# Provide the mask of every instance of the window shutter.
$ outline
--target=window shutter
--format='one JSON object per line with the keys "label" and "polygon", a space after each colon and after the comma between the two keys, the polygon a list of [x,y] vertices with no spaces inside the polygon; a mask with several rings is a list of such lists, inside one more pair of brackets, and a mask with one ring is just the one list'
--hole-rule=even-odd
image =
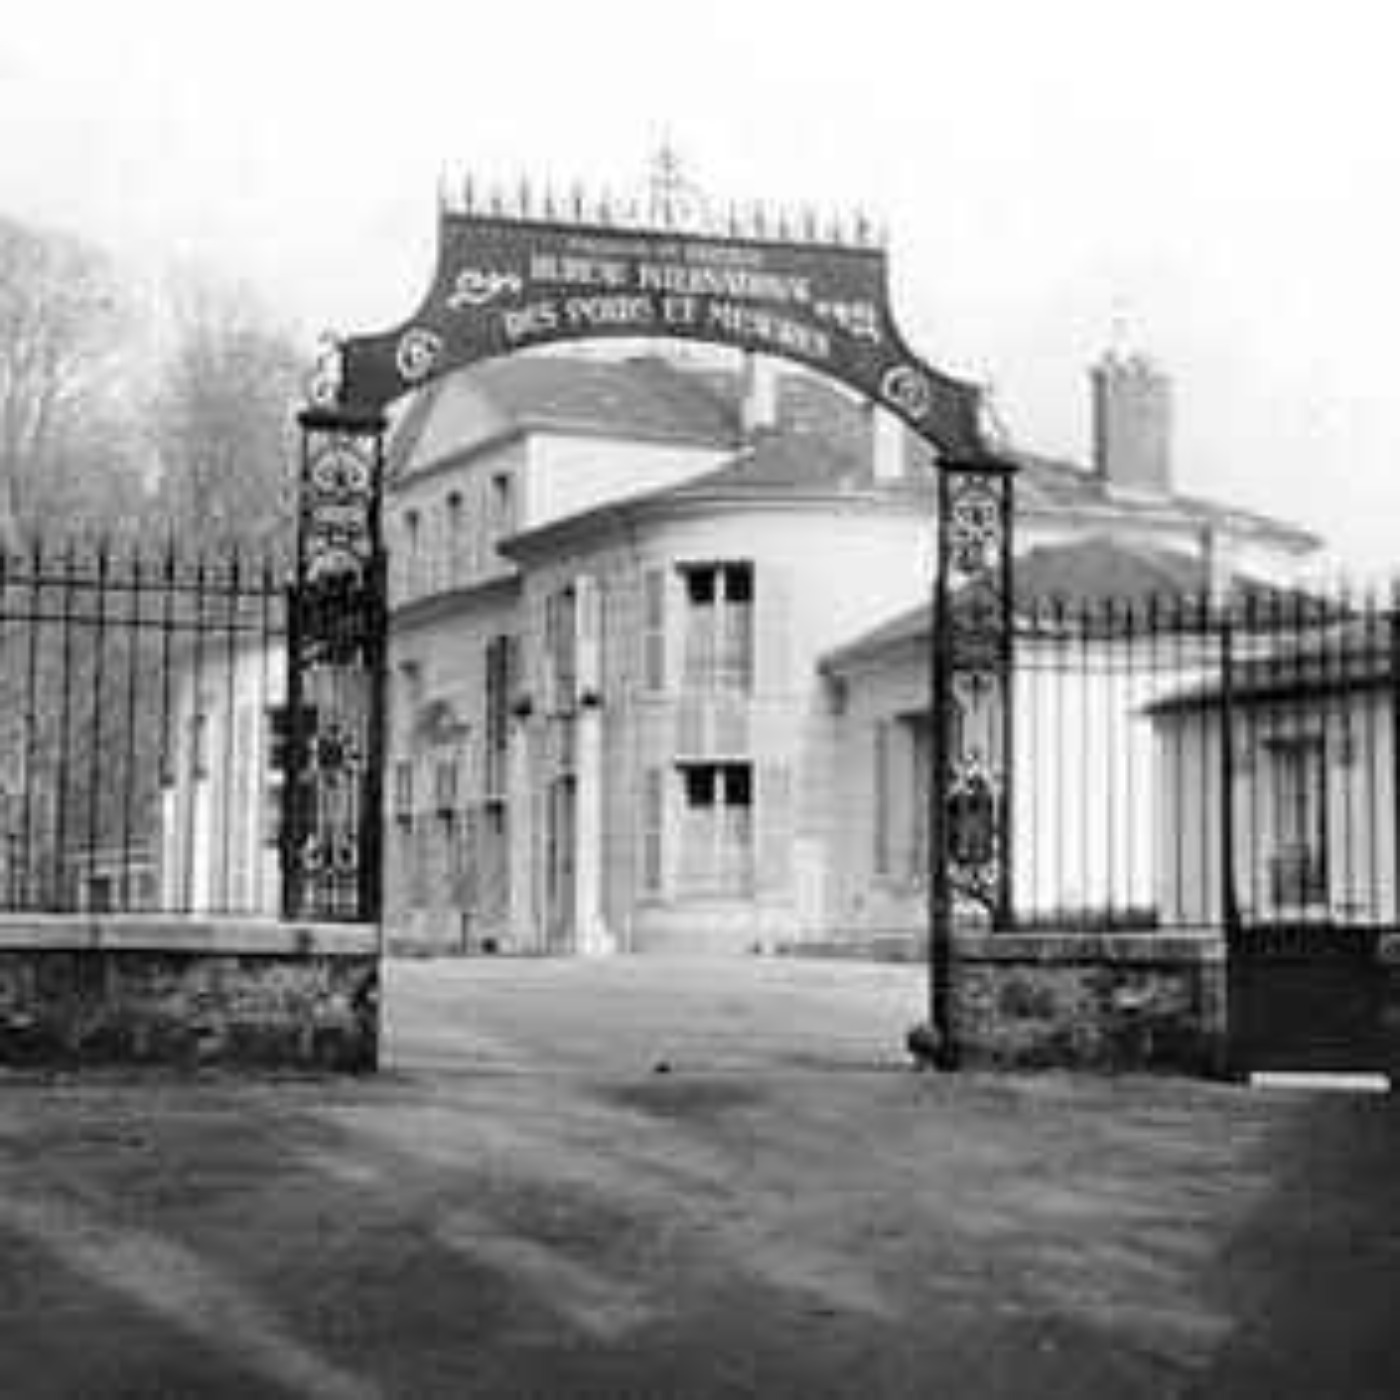
{"label": "window shutter", "polygon": [[912,730],[913,758],[911,764],[913,790],[912,803],[913,848],[911,854],[911,878],[914,883],[925,884],[928,876],[931,784],[931,734],[929,725],[923,722]]}
{"label": "window shutter", "polygon": [[643,771],[642,815],[642,850],[641,854],[642,888],[645,894],[658,896],[664,893],[666,884],[665,873],[666,844],[665,839],[666,811],[665,770],[659,767],[650,767]]}
{"label": "window shutter", "polygon": [[759,694],[785,694],[795,689],[792,674],[792,625],[789,580],[785,571],[778,566],[760,565],[757,569],[752,607],[754,611],[753,630],[755,647],[754,688]]}
{"label": "window shutter", "polygon": [[874,725],[872,733],[871,829],[872,833],[872,870],[877,877],[890,874],[890,724],[880,719]]}
{"label": "window shutter", "polygon": [[507,783],[506,773],[511,705],[516,697],[519,648],[519,638],[500,634],[488,641],[486,649],[486,718],[483,748],[483,790],[488,797],[504,797]]}
{"label": "window shutter", "polygon": [[555,707],[554,662],[554,639],[556,623],[555,595],[546,593],[539,602],[532,671],[535,679],[534,692],[537,702],[537,712],[544,715],[553,714]]}
{"label": "window shutter", "polygon": [[792,875],[792,780],[790,768],[784,764],[763,764],[758,768],[757,803],[758,814],[757,833],[756,886],[759,893],[785,892],[790,888]]}
{"label": "window shutter", "polygon": [[667,648],[666,644],[667,616],[666,597],[668,580],[665,569],[650,569],[643,574],[643,689],[650,694],[664,693],[667,688]]}
{"label": "window shutter", "polygon": [[915,760],[911,726],[907,722],[899,721],[889,725],[890,741],[888,748],[888,872],[901,883],[907,883],[917,876],[917,793],[919,785],[914,766]]}
{"label": "window shutter", "polygon": [[576,655],[577,686],[580,693],[592,692],[595,697],[601,695],[601,590],[597,580],[590,576],[580,576],[575,582],[575,599],[577,638]]}

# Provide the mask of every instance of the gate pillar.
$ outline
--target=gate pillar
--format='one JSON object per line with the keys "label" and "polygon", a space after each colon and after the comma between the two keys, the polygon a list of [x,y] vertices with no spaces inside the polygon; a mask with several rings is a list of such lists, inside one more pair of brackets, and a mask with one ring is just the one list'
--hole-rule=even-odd
{"label": "gate pillar", "polygon": [[994,459],[943,462],[938,473],[938,548],[930,655],[931,757],[929,780],[929,989],[933,1063],[941,1069],[956,1069],[958,1054],[953,992],[953,928],[960,914],[971,914],[994,927],[1007,927],[1012,920],[1011,859],[1013,579],[1012,575],[1014,468]]}
{"label": "gate pillar", "polygon": [[281,836],[282,914],[285,919],[378,922],[382,913],[382,798],[387,630],[386,576],[381,517],[385,421],[379,414],[356,414],[340,408],[311,407],[300,413],[301,446],[295,567],[289,597]]}

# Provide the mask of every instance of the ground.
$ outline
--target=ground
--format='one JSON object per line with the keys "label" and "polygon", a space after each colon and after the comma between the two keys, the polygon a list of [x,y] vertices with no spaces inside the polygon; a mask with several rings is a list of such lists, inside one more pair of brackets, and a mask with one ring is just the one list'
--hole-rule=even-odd
{"label": "ground", "polygon": [[0,1393],[6,1400],[304,1396],[338,1400],[450,1397],[955,1397],[1303,1397],[1320,1400],[1400,1395],[1400,1109],[1395,1098],[1264,1092],[1173,1079],[911,1074],[898,1049],[923,1000],[915,969],[754,961],[412,962],[389,968],[391,1068],[375,1079],[0,1076]]}

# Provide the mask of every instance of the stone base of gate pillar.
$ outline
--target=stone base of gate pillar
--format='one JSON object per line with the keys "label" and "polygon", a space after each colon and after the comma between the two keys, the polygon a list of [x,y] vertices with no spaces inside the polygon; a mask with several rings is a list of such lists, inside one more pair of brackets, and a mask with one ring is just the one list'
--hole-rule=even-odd
{"label": "stone base of gate pillar", "polygon": [[954,938],[953,1017],[962,1064],[1014,1068],[1076,1068],[1113,1071],[1168,1070],[1217,1077],[1227,1072],[1226,947],[1219,931],[1151,933],[998,932],[959,930]]}
{"label": "stone base of gate pillar", "polygon": [[45,1068],[126,1065],[207,1066],[367,1072],[378,1068],[380,1020],[380,935],[376,926],[168,916],[10,916],[0,917],[0,1066]]}

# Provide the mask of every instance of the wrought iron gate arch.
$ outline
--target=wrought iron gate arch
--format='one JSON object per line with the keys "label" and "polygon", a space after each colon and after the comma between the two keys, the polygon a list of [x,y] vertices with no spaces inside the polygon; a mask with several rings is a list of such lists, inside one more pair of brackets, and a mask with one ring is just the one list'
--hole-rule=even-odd
{"label": "wrought iron gate arch", "polygon": [[570,217],[549,206],[536,218],[523,191],[517,209],[440,206],[436,271],[416,311],[389,331],[327,341],[312,385],[312,404],[302,415],[301,507],[289,647],[289,770],[283,814],[284,913],[379,920],[386,607],[381,505],[385,411],[393,401],[447,374],[491,358],[560,343],[651,337],[693,340],[792,361],[827,375],[900,418],[935,449],[939,464],[937,569],[932,591],[931,701],[934,729],[929,797],[930,1007],[936,1062],[949,1067],[957,1061],[950,986],[952,917],[960,898],[1004,912],[1009,839],[1012,499],[1014,471],[984,440],[978,386],[936,370],[909,350],[890,308],[887,252],[861,220],[847,234],[757,214],[742,228],[657,227],[614,219],[601,202],[589,213],[578,200]]}

